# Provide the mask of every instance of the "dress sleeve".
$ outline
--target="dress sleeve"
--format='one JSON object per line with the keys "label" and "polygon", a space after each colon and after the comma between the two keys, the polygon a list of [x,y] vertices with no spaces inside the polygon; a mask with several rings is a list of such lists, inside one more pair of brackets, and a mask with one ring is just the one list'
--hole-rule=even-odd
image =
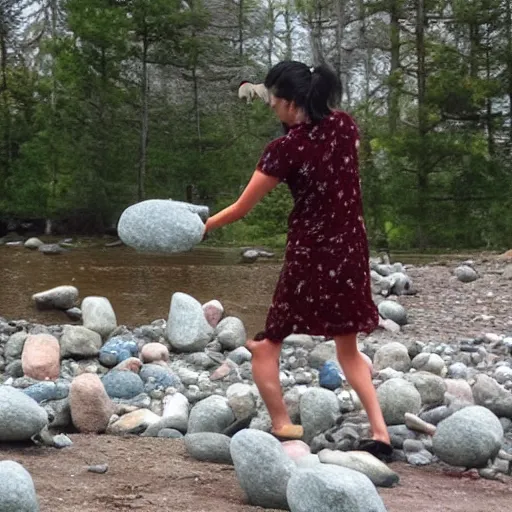
{"label": "dress sleeve", "polygon": [[267,145],[257,165],[257,169],[269,176],[275,177],[281,181],[286,181],[287,178],[294,169],[296,156],[292,146],[290,137],[285,136],[274,140]]}

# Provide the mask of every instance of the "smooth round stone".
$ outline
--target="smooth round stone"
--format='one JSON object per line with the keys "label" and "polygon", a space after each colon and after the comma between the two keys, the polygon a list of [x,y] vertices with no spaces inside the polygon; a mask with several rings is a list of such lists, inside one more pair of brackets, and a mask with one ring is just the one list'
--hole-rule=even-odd
{"label": "smooth round stone", "polygon": [[118,233],[121,240],[127,245],[140,251],[151,252],[177,253],[191,250],[196,245],[202,241],[204,233],[204,225],[200,215],[207,217],[207,207],[200,207],[177,201],[156,199],[152,199],[129,206],[121,215],[118,225]]}
{"label": "smooth round stone", "polygon": [[112,398],[130,399],[144,392],[144,388],[143,383],[139,375],[129,371],[112,370],[105,375],[102,379],[103,384],[108,395]]}
{"label": "smooth round stone", "polygon": [[393,321],[400,326],[406,325],[408,322],[407,314],[405,309],[402,305],[397,302],[389,300],[383,300],[378,306],[378,310],[380,315],[385,319],[389,319]]}
{"label": "smooth round stone", "polygon": [[180,439],[184,437],[182,433],[179,431],[175,429],[169,428],[162,428],[158,433],[157,437],[161,438],[176,439]]}
{"label": "smooth round stone", "polygon": [[53,308],[66,310],[73,307],[78,299],[79,292],[77,288],[73,286],[66,285],[60,286],[32,295],[32,299],[39,308]]}
{"label": "smooth round stone", "polygon": [[321,387],[328,389],[333,391],[338,388],[341,387],[343,379],[342,378],[342,374],[339,369],[338,365],[332,361],[326,361],[320,369],[319,374],[319,383]]}
{"label": "smooth round stone", "polygon": [[104,344],[100,349],[99,358],[101,364],[107,367],[112,367],[125,360],[131,357],[138,357],[138,350],[137,343],[133,340],[128,340],[121,337],[113,337]]}
{"label": "smooth round stone", "polygon": [[158,364],[146,364],[141,367],[139,374],[145,385],[146,392],[150,392],[152,390],[157,388],[166,389],[170,387],[178,388],[181,387],[181,382],[178,376],[172,373],[169,369]]}
{"label": "smooth round stone", "polygon": [[418,414],[421,408],[421,396],[418,390],[410,383],[402,379],[390,379],[383,383],[377,390],[378,399],[387,425],[396,425],[403,424],[405,420],[405,413],[409,412],[414,414]]}
{"label": "smooth round stone", "polygon": [[477,272],[471,267],[467,265],[461,265],[455,269],[454,274],[458,280],[464,283],[468,283],[477,280],[478,276]]}
{"label": "smooth round stone", "polygon": [[31,476],[25,468],[17,462],[9,460],[0,461],[0,512],[39,512],[39,506],[33,481]]}

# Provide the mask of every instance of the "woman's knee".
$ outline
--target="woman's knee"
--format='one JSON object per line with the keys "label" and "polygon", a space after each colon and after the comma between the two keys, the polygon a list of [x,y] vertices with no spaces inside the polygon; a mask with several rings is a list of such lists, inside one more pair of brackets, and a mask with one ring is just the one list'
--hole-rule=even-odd
{"label": "woman's knee", "polygon": [[334,336],[338,358],[342,358],[352,357],[358,353],[357,338],[357,334],[351,334],[347,335]]}

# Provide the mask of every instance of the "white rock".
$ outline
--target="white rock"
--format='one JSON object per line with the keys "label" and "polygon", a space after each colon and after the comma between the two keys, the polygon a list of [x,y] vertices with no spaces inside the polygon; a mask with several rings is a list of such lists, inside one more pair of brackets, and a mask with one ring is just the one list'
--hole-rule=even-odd
{"label": "white rock", "polygon": [[81,307],[84,327],[96,332],[105,338],[117,327],[117,321],[115,313],[109,300],[105,297],[90,296],[83,299]]}
{"label": "white rock", "polygon": [[79,292],[77,288],[73,286],[58,286],[48,290],[32,295],[32,299],[38,307],[42,308],[69,309],[73,307],[78,299]]}

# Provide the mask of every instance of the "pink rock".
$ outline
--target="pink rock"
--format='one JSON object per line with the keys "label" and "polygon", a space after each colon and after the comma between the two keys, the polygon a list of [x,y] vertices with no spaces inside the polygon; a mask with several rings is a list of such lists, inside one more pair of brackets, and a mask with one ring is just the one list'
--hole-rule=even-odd
{"label": "pink rock", "polygon": [[220,380],[224,378],[230,374],[233,369],[237,366],[234,362],[230,360],[227,360],[220,366],[211,374],[210,379],[212,381]]}
{"label": "pink rock", "polygon": [[224,309],[221,303],[217,300],[213,300],[206,303],[202,306],[205,317],[207,321],[211,326],[215,328],[221,319],[224,313]]}
{"label": "pink rock", "polygon": [[162,361],[169,361],[169,352],[166,346],[161,343],[155,342],[144,345],[141,351],[141,358],[144,363],[152,363]]}
{"label": "pink rock", "polygon": [[131,371],[138,374],[142,365],[142,361],[139,359],[135,357],[131,357],[123,361],[113,368],[114,370],[127,371]]}
{"label": "pink rock", "polygon": [[58,341],[54,336],[47,334],[35,334],[27,337],[23,350],[21,359],[24,376],[39,380],[54,380],[58,379],[60,372],[60,346]]}
{"label": "pink rock", "polygon": [[474,403],[474,399],[471,387],[468,382],[462,379],[444,379],[446,386],[446,390],[445,394],[451,395],[453,397],[463,402]]}
{"label": "pink rock", "polygon": [[281,443],[284,450],[287,454],[292,460],[296,461],[302,457],[311,453],[310,448],[305,442],[298,440],[292,440]]}
{"label": "pink rock", "polygon": [[72,382],[70,387],[69,398],[72,421],[76,428],[83,433],[101,433],[105,431],[109,423],[110,418],[114,411],[113,405],[105,390],[103,384],[98,375],[90,373],[85,373],[75,378]]}

